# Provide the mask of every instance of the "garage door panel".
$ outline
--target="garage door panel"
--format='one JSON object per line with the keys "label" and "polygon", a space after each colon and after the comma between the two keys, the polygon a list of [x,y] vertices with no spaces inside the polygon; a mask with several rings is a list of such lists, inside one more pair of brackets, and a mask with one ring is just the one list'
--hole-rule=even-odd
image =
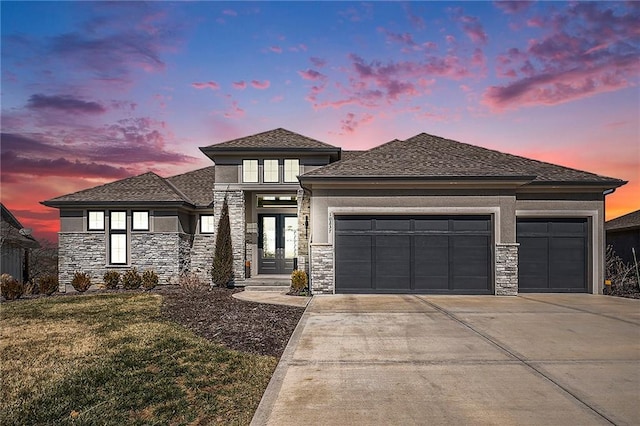
{"label": "garage door panel", "polygon": [[517,240],[520,245],[518,253],[519,263],[519,292],[587,292],[587,242],[588,232],[586,219],[518,219],[517,226]]}
{"label": "garage door panel", "polygon": [[[491,223],[489,217],[433,216],[392,216],[388,217],[372,216],[367,219],[361,216],[344,220],[354,222],[345,228],[340,217],[336,217],[336,292],[405,293],[409,292],[424,293],[490,293],[491,263]],[[371,224],[368,230],[364,220],[369,220]],[[359,278],[355,279],[349,274],[360,274]],[[346,258],[341,257],[341,253],[346,253]]]}

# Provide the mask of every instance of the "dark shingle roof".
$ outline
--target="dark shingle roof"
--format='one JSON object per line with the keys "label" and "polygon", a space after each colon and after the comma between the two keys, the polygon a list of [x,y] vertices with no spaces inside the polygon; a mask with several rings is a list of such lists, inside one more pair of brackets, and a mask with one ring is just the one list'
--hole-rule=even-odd
{"label": "dark shingle roof", "polygon": [[339,148],[282,128],[278,128],[273,130],[268,131],[200,148],[203,152],[208,151],[210,152],[232,150],[283,150],[339,150]]}
{"label": "dark shingle roof", "polygon": [[636,228],[640,228],[640,209],[614,219],[610,220],[605,223],[605,230],[610,231]]}
{"label": "dark shingle roof", "polygon": [[341,160],[345,160],[354,158],[367,151],[343,150],[341,152]]}
{"label": "dark shingle roof", "polygon": [[2,236],[2,241],[25,248],[36,248],[41,245],[30,235],[24,235],[20,232],[23,227],[21,223],[18,220],[4,204],[0,203],[1,214],[0,225],[0,232]]}
{"label": "dark shingle roof", "polygon": [[111,203],[168,203],[189,204],[193,206],[209,206],[213,199],[213,186],[215,179],[215,166],[205,168],[178,175],[165,179],[152,172],[142,174],[62,196],[43,202],[43,204],[54,207],[70,204]]}
{"label": "dark shingle roof", "polygon": [[184,194],[194,205],[203,207],[208,206],[213,202],[213,188],[215,180],[215,166],[211,166],[171,177],[166,179]]}
{"label": "dark shingle roof", "polygon": [[141,175],[135,176],[62,196],[45,201],[44,205],[56,206],[61,204],[76,203],[124,202],[125,203],[138,202],[142,203],[151,202],[165,202],[182,203],[190,201],[174,187],[163,178],[152,172],[148,172]]}
{"label": "dark shingle roof", "polygon": [[531,179],[536,183],[600,183],[621,186],[624,181],[505,153],[422,133],[404,141],[394,140],[353,157],[305,173],[301,178],[387,178],[391,177],[408,178],[511,178]]}

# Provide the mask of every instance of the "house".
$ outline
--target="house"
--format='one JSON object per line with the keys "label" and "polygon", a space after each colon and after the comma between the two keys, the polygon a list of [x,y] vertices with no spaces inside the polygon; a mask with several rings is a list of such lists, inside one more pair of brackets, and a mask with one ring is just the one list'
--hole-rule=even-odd
{"label": "house", "polygon": [[31,249],[38,248],[39,244],[31,235],[31,230],[25,229],[22,225],[5,205],[0,203],[1,213],[0,229],[1,249],[1,262],[0,273],[3,274],[7,273],[23,283],[29,281],[29,253]]}
{"label": "house", "polygon": [[611,220],[605,223],[606,241],[607,246],[612,246],[614,251],[625,263],[634,264],[633,249],[635,249],[636,257],[640,261],[640,210],[635,211]]}
{"label": "house", "polygon": [[45,205],[60,209],[60,283],[67,283],[75,270],[84,270],[99,278],[107,270],[132,267],[155,269],[163,282],[171,282],[187,270],[209,280],[218,218],[225,196],[229,205],[236,281],[243,281],[248,275],[287,274],[295,267],[309,271],[312,293],[424,293],[512,295],[521,292],[600,292],[603,281],[604,236],[604,198],[625,181],[512,155],[422,133],[406,140],[394,140],[364,152],[350,152],[282,128],[200,148],[216,165],[169,178],[148,173],[45,201]]}

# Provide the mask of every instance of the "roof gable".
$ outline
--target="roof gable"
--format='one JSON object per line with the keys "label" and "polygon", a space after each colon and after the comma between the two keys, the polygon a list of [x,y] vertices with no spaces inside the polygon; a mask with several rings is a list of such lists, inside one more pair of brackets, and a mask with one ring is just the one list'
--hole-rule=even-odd
{"label": "roof gable", "polygon": [[390,178],[390,177],[431,179],[448,178],[470,179],[474,178],[483,179],[494,178],[503,179],[507,178],[531,180],[535,183],[597,183],[622,185],[624,181],[505,153],[422,133],[406,140],[394,140],[356,156],[305,173],[301,178]]}
{"label": "roof gable", "polygon": [[249,150],[340,150],[340,148],[282,128],[267,131],[244,137],[200,148],[203,152],[208,151],[210,152],[234,150],[244,151]]}

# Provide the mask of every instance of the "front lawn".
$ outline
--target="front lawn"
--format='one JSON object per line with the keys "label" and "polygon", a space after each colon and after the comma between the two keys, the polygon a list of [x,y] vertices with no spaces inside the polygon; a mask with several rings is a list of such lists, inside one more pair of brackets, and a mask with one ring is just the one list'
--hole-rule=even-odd
{"label": "front lawn", "polygon": [[69,424],[133,425],[138,424],[249,424],[277,362],[277,357],[237,351],[197,335],[167,318],[163,294],[133,292],[44,298],[1,304],[0,309],[0,425]]}

